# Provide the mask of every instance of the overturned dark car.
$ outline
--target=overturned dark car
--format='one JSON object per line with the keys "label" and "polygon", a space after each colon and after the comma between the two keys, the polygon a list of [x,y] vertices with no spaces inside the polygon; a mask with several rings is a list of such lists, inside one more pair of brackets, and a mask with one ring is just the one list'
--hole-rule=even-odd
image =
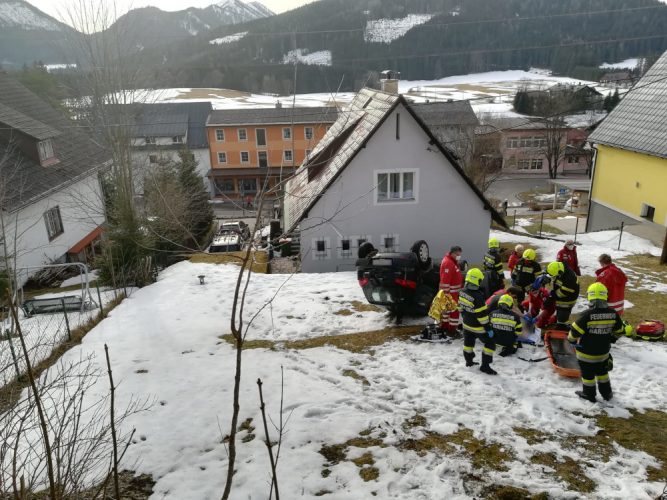
{"label": "overturned dark car", "polygon": [[439,289],[439,266],[434,266],[430,256],[428,244],[422,239],[413,244],[410,252],[378,252],[369,241],[359,247],[356,264],[358,281],[369,303],[386,307],[399,324],[403,316],[414,316],[418,317],[427,315],[432,302]]}

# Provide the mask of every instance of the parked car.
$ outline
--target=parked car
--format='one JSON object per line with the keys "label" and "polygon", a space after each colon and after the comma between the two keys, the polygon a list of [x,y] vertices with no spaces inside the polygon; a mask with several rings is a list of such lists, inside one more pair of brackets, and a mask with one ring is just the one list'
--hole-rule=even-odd
{"label": "parked car", "polygon": [[242,249],[242,241],[241,236],[239,233],[232,231],[226,231],[215,236],[208,250],[208,253],[232,252],[241,251]]}
{"label": "parked car", "polygon": [[434,266],[430,256],[428,244],[422,239],[413,244],[410,252],[378,252],[369,241],[360,246],[356,263],[358,281],[369,303],[386,307],[399,324],[404,316],[423,316],[427,315],[432,302],[439,289],[439,268]]}
{"label": "parked car", "polygon": [[235,232],[239,234],[244,241],[250,238],[250,230],[248,226],[249,225],[242,221],[224,221],[220,223],[219,230],[219,235],[228,232]]}

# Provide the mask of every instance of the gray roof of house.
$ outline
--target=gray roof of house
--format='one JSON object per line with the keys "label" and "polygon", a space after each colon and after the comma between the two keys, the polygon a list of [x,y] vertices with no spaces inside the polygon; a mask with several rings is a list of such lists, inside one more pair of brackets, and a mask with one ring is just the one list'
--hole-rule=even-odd
{"label": "gray roof of house", "polygon": [[419,115],[423,122],[427,124],[432,130],[436,129],[440,127],[456,125],[465,126],[475,126],[479,125],[479,121],[471,106],[469,101],[463,101],[439,102],[434,102],[415,104],[411,104],[412,109]]}
{"label": "gray roof of house", "polygon": [[505,225],[502,218],[465,174],[450,151],[445,148],[404,97],[375,90],[364,88],[355,97],[347,109],[339,117],[313,151],[310,157],[297,170],[293,178],[288,181],[286,191],[290,199],[286,215],[288,231],[293,231],[319,198],[349,164],[390,114],[399,104],[403,104],[434,144],[449,161],[458,173],[463,177],[474,192],[491,212],[493,218],[500,224]]}
{"label": "gray roof of house", "polygon": [[333,107],[308,107],[286,108],[288,107],[274,108],[267,108],[249,109],[245,108],[239,109],[217,110],[211,112],[207,122],[208,126],[226,126],[259,125],[286,124],[296,123],[301,124],[334,123],[338,117],[337,108]]}
{"label": "gray roof of house", "polygon": [[[485,125],[494,127],[495,128],[506,134],[510,134],[514,131],[523,130],[544,130],[548,128],[548,126],[541,118],[528,116],[524,117],[504,117],[492,117],[485,120]],[[564,120],[561,128],[566,129],[570,128]]]}
{"label": "gray roof of house", "polygon": [[38,140],[43,140],[60,135],[59,131],[10,107],[4,104],[0,103],[0,123],[19,131]]}
{"label": "gray roof of house", "polygon": [[200,149],[208,147],[206,128],[206,121],[212,109],[211,102],[184,102],[182,103],[158,103],[130,104],[130,113],[134,126],[132,133],[133,137],[173,137],[179,135],[184,135],[187,129],[187,148],[192,149]]}
{"label": "gray roof of house", "polygon": [[621,101],[607,117],[587,139],[591,142],[647,154],[667,159],[667,50],[654,64],[649,70],[629,91]]}
{"label": "gray roof of house", "polygon": [[[0,202],[5,209],[14,210],[22,207],[93,174],[112,160],[110,155],[77,125],[69,120],[61,111],[57,111],[10,76],[0,72],[0,104],[23,116],[31,118],[33,127],[38,123],[43,124],[31,131],[35,134],[51,139],[58,163],[45,167],[21,150],[19,145],[22,141],[13,142],[11,126],[3,128],[0,134],[0,152],[10,152],[6,161],[0,167],[0,173],[6,189],[5,196]],[[58,131],[59,135],[51,136],[52,131]]]}

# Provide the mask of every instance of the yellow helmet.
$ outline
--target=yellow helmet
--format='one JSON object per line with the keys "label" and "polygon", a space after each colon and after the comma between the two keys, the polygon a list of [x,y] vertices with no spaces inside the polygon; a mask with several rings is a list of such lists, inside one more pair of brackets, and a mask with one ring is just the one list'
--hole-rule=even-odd
{"label": "yellow helmet", "polygon": [[588,287],[587,292],[587,297],[589,302],[596,300],[600,300],[607,301],[608,297],[608,292],[607,288],[603,283],[595,282]]}
{"label": "yellow helmet", "polygon": [[471,268],[467,273],[465,278],[465,282],[470,283],[474,285],[479,286],[484,278],[484,276],[481,270],[477,268]]}
{"label": "yellow helmet", "polygon": [[628,337],[633,337],[635,332],[631,324],[630,324],[624,320],[623,322],[624,330],[624,334]]}
{"label": "yellow helmet", "polygon": [[536,251],[530,248],[524,251],[522,256],[524,259],[533,261],[536,260]]}
{"label": "yellow helmet", "polygon": [[500,246],[498,239],[494,238],[490,238],[488,241],[488,248],[490,249],[495,248],[499,248]]}
{"label": "yellow helmet", "polygon": [[514,305],[514,301],[513,297],[508,294],[505,294],[500,297],[498,304],[500,306],[506,306],[511,309]]}
{"label": "yellow helmet", "polygon": [[547,273],[553,277],[557,277],[565,271],[564,264],[560,262],[555,261],[550,263],[547,267]]}

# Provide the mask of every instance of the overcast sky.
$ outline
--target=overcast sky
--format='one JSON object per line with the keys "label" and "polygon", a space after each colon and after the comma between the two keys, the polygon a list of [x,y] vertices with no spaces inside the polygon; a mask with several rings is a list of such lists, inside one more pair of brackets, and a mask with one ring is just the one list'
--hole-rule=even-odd
{"label": "overcast sky", "polygon": [[[216,3],[221,3],[225,0],[214,1],[216,0],[114,0],[121,14],[126,12],[132,8],[148,6],[155,6],[163,10],[172,11],[183,10],[189,7],[204,7]],[[57,19],[64,21],[63,16],[58,14],[66,10],[69,6],[77,4],[79,0],[27,0],[33,5]],[[276,13],[280,13],[308,3],[313,0],[261,0],[261,2]]]}

